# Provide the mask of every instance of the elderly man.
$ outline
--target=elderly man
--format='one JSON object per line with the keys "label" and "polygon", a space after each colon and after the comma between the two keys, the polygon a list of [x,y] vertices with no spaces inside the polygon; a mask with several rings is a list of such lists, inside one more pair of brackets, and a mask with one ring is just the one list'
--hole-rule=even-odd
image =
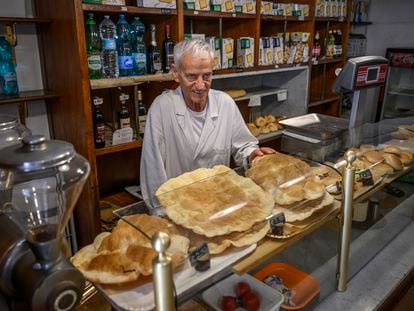
{"label": "elderly man", "polygon": [[141,187],[144,199],[151,208],[153,213],[162,213],[162,210],[157,210],[157,202],[154,196],[158,187],[166,181],[183,173],[203,167],[211,168],[215,165],[221,164],[229,166],[231,155],[238,165],[246,165],[256,157],[275,152],[272,148],[259,148],[257,140],[248,130],[238,108],[233,99],[224,92],[210,89],[212,81],[212,70],[213,54],[209,45],[201,40],[187,40],[177,44],[174,49],[174,63],[172,67],[172,75],[180,86],[174,90],[164,92],[155,99],[148,113],[141,161],[140,174]]}

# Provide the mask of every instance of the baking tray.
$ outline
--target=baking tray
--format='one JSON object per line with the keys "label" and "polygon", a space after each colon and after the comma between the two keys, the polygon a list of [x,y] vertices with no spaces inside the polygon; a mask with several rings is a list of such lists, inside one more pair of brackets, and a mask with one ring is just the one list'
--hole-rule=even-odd
{"label": "baking tray", "polygon": [[278,122],[284,126],[286,131],[320,140],[324,140],[333,139],[340,136],[344,132],[348,130],[349,124],[349,120],[334,117],[315,113],[312,113],[297,117],[286,119]]}

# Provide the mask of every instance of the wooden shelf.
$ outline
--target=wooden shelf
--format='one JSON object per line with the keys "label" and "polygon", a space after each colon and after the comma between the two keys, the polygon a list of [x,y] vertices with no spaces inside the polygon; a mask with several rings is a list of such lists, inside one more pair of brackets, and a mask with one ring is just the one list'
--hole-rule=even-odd
{"label": "wooden shelf", "polygon": [[173,77],[169,74],[156,74],[154,75],[130,76],[125,77],[113,78],[106,78],[102,79],[90,80],[90,85],[92,90],[108,88],[127,86],[135,85],[147,82],[153,82],[172,81]]}
{"label": "wooden shelf", "polygon": [[266,15],[261,15],[261,20],[264,21],[296,21],[300,22],[307,21],[311,21],[312,19],[312,18],[308,16],[306,17],[286,16],[282,16]]}
{"label": "wooden shelf", "polygon": [[340,99],[340,96],[335,96],[321,100],[313,100],[309,103],[308,107],[314,107],[330,103]]}
{"label": "wooden shelf", "polygon": [[45,90],[34,90],[32,91],[25,91],[21,92],[20,91],[18,95],[0,95],[0,105],[3,104],[7,104],[24,102],[28,102],[40,100],[45,100],[59,97],[59,95],[51,91]]}
{"label": "wooden shelf", "polygon": [[50,23],[52,20],[48,18],[34,17],[0,17],[0,23],[5,24],[10,24],[14,23],[21,24],[36,23],[34,24],[41,23]]}
{"label": "wooden shelf", "polygon": [[342,62],[344,60],[341,58],[326,58],[322,59],[317,60],[319,61],[313,62],[312,61],[312,66],[316,66],[325,64],[338,63]]}
{"label": "wooden shelf", "polygon": [[97,12],[120,13],[129,13],[149,15],[177,15],[177,10],[175,9],[148,8],[132,6],[110,5],[94,4],[82,4],[83,11]]}
{"label": "wooden shelf", "polygon": [[371,22],[351,22],[349,23],[353,26],[365,26],[370,25],[373,23]]}
{"label": "wooden shelf", "polygon": [[184,10],[184,16],[189,17],[193,17],[198,18],[196,17],[209,18],[215,18],[236,19],[255,19],[256,15],[254,14],[238,13],[233,12],[233,13],[218,12],[206,11],[202,11]]}
{"label": "wooden shelf", "polygon": [[95,153],[97,157],[100,156],[117,152],[128,150],[141,148],[142,146],[142,140],[134,140],[133,142],[129,143],[112,146],[105,147],[100,149],[95,149]]}
{"label": "wooden shelf", "polygon": [[345,19],[334,17],[315,17],[315,21],[318,22],[329,22],[327,21],[334,22],[346,22],[346,17]]}
{"label": "wooden shelf", "polygon": [[258,96],[262,97],[267,96],[276,95],[279,93],[287,92],[287,90],[286,89],[274,88],[262,88],[258,89],[254,89],[246,90],[247,92],[248,93],[244,96],[236,98],[234,98],[234,101],[240,101],[244,100],[249,99],[254,96]]}

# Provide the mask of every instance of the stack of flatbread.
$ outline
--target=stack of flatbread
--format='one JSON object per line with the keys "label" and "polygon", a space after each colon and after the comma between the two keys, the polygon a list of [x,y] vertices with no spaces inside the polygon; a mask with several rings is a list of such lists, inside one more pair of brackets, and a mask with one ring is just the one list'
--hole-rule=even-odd
{"label": "stack of flatbread", "polygon": [[[112,233],[104,232],[98,235],[92,244],[86,246],[77,252],[71,259],[72,264],[81,271],[87,280],[102,284],[119,284],[138,280],[141,275],[146,276],[152,274],[152,261],[156,254],[151,245],[151,241],[136,229],[123,220],[119,220],[117,226],[113,229]],[[142,214],[123,217],[129,222],[138,227],[150,237],[155,233],[161,231],[168,233],[172,243],[166,252],[172,256],[173,267],[179,267],[183,262],[187,255],[189,244],[188,238],[182,235],[179,229],[172,223],[164,219],[152,216]]]}
{"label": "stack of flatbread", "polygon": [[246,176],[250,178],[267,192],[272,195],[275,202],[273,214],[284,213],[287,222],[299,221],[311,216],[315,212],[333,203],[334,199],[324,188],[329,184],[341,179],[339,175],[327,167],[312,167],[307,163],[291,156],[280,153],[276,153],[258,158],[253,164],[251,168],[246,172]]}
{"label": "stack of flatbread", "polygon": [[195,246],[207,241],[211,254],[219,254],[231,245],[238,247],[252,244],[262,239],[270,228],[265,218],[270,215],[274,204],[272,197],[250,179],[240,176],[228,167],[221,165],[209,169],[202,168],[181,175],[166,182],[157,190],[156,195],[161,205],[166,209],[166,213],[173,222],[187,229],[191,243]]}

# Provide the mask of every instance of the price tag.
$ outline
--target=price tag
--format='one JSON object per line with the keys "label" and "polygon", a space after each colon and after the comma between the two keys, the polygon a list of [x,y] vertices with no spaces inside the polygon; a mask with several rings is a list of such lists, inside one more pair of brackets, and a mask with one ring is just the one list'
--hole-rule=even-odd
{"label": "price tag", "polygon": [[208,245],[206,242],[199,246],[189,253],[189,260],[192,267],[196,267],[194,268],[199,271],[203,271],[207,270],[210,266],[210,255]]}
{"label": "price tag", "polygon": [[113,132],[112,145],[117,145],[132,142],[133,138],[133,132],[132,128],[128,127],[127,128],[119,129]]}
{"label": "price tag", "polygon": [[125,6],[121,6],[120,11],[125,12],[129,11],[127,10],[129,9]]}
{"label": "price tag", "polygon": [[269,20],[273,20],[273,15],[266,15],[266,18]]}
{"label": "price tag", "polygon": [[276,235],[283,235],[283,227],[285,223],[285,216],[283,212],[273,216],[269,219],[269,223],[271,228],[272,233]]}
{"label": "price tag", "polygon": [[342,191],[342,182],[340,181],[336,181],[335,186],[336,184],[337,191],[340,192]]}
{"label": "price tag", "polygon": [[261,106],[261,97],[259,95],[255,95],[251,97],[248,105],[250,107],[254,107]]}
{"label": "price tag", "polygon": [[236,13],[232,13],[231,15],[232,17],[236,17],[238,15]]}
{"label": "price tag", "polygon": [[299,21],[304,21],[304,16],[302,15],[301,14],[298,18]]}
{"label": "price tag", "polygon": [[162,8],[161,10],[161,14],[164,15],[170,15],[172,14],[172,10],[169,8]]}
{"label": "price tag", "polygon": [[199,11],[193,11],[194,16],[195,15],[198,15],[199,13]]}
{"label": "price tag", "polygon": [[342,15],[340,18],[339,16],[339,21],[342,22],[344,21],[344,17]]}
{"label": "price tag", "polygon": [[370,186],[374,185],[373,177],[371,171],[369,170],[364,170],[360,175],[363,186]]}

